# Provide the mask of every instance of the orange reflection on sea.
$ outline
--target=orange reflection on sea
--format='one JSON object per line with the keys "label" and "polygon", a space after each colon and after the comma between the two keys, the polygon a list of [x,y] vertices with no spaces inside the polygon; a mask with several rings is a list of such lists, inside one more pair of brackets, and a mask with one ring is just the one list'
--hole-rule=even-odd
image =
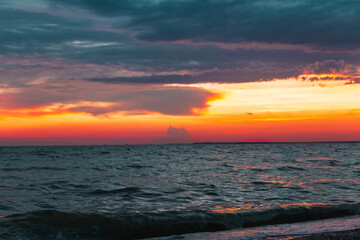
{"label": "orange reflection on sea", "polygon": [[291,203],[287,204],[279,203],[274,203],[278,206],[283,208],[287,207],[296,206],[321,206],[336,205],[335,203],[329,203],[313,202],[300,202],[296,203]]}
{"label": "orange reflection on sea", "polygon": [[341,162],[344,160],[333,158],[323,157],[320,157],[316,158],[296,158],[297,163],[298,162],[311,161],[336,161]]}
{"label": "orange reflection on sea", "polygon": [[301,168],[301,167],[295,164],[291,164],[287,163],[285,164],[277,164],[274,166],[279,167],[288,167]]}
{"label": "orange reflection on sea", "polygon": [[252,208],[252,205],[250,204],[246,204],[241,207],[233,207],[219,206],[215,206],[215,208],[211,210],[211,211],[219,213],[233,213],[239,210],[248,210]]}
{"label": "orange reflection on sea", "polygon": [[279,203],[263,204],[265,203],[257,204],[244,204],[240,206],[226,206],[216,205],[211,211],[218,213],[234,213],[241,210],[260,209],[269,209],[272,207],[278,207],[282,208],[293,207],[297,206],[300,207],[320,207],[332,205],[336,205],[335,203],[331,203],[311,202],[298,202],[296,203]]}
{"label": "orange reflection on sea", "polygon": [[260,184],[286,184],[286,183],[285,181],[271,180],[265,180],[261,181],[255,181],[251,183]]}
{"label": "orange reflection on sea", "polygon": [[269,169],[269,167],[259,166],[237,166],[235,167],[242,170],[249,169],[260,169],[265,170]]}
{"label": "orange reflection on sea", "polygon": [[354,184],[358,185],[360,183],[357,180],[353,179],[331,179],[321,178],[323,179],[313,180],[309,182],[312,183],[327,183],[334,182],[347,183]]}
{"label": "orange reflection on sea", "polygon": [[273,175],[265,174],[257,174],[257,176],[256,174],[257,178],[266,179],[274,177]]}
{"label": "orange reflection on sea", "polygon": [[240,210],[258,209],[269,209],[270,207],[270,205],[261,203],[256,205],[247,203],[248,204],[243,204],[240,206],[226,206],[216,205],[211,211],[219,213],[233,213]]}
{"label": "orange reflection on sea", "polygon": [[232,167],[233,167],[233,170],[239,170],[254,169],[258,169],[265,170],[269,169],[269,167],[263,166],[255,166],[239,165],[227,164],[227,166]]}
{"label": "orange reflection on sea", "polygon": [[[313,187],[306,185],[310,183],[308,182],[300,182],[297,177],[291,176],[276,176],[265,174],[256,174],[258,181],[252,182],[253,183],[272,184],[277,184],[284,188],[291,187],[298,187],[306,189],[312,189],[313,191]],[[303,174],[299,174],[300,176]]]}
{"label": "orange reflection on sea", "polygon": [[313,164],[309,164],[311,165],[302,166],[306,168],[319,169],[332,169],[335,167],[333,166],[318,166]]}

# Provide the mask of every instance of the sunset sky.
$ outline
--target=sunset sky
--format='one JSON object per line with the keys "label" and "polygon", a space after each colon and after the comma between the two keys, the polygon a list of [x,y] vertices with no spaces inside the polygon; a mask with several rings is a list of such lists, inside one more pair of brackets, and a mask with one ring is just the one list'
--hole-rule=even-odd
{"label": "sunset sky", "polygon": [[200,142],[281,141],[360,141],[360,4],[353,0],[305,0],[299,1],[289,0],[90,0],[0,0],[0,145],[137,144],[170,143],[182,140]]}

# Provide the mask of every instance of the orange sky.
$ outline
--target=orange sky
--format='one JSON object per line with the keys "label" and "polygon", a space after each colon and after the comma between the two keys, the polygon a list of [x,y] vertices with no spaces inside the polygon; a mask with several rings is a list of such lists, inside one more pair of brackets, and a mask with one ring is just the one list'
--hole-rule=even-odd
{"label": "orange sky", "polygon": [[[181,88],[185,87],[198,88],[215,93],[214,97],[207,99],[207,107],[194,110],[195,114],[191,115],[174,115],[151,112],[132,114],[121,112],[99,115],[92,115],[82,112],[61,110],[56,106],[52,105],[35,109],[4,109],[0,111],[0,139],[21,140],[43,139],[51,144],[51,140],[61,140],[66,143],[91,144],[128,143],[133,144],[154,143],[154,139],[165,136],[168,127],[184,127],[192,136],[195,141],[351,141],[360,140],[360,84],[349,84],[349,80],[326,80],[315,81],[301,80],[304,75],[297,78],[277,79],[270,81],[227,84],[210,83],[185,85],[175,84],[166,86],[174,88]],[[102,105],[98,102],[92,102],[93,105]]]}

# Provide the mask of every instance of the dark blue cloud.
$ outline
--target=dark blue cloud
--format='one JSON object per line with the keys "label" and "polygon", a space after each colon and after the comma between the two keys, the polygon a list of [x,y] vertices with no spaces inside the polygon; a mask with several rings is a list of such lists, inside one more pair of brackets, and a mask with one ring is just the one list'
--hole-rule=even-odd
{"label": "dark blue cloud", "polygon": [[[1,54],[45,54],[55,56],[63,56],[69,53],[81,54],[82,52],[87,51],[86,48],[77,47],[72,44],[84,42],[100,43],[119,42],[125,42],[130,41],[129,37],[123,34],[122,35],[109,32],[103,32],[100,34],[92,29],[92,20],[82,20],[51,15],[39,12],[31,12],[13,9],[4,9],[0,8],[0,22],[1,26],[0,33],[0,50]],[[106,50],[106,44],[101,48]]]}
{"label": "dark blue cloud", "polygon": [[257,67],[257,68],[249,70],[248,68],[242,69],[222,70],[214,71],[207,73],[196,75],[192,75],[188,74],[184,75],[158,75],[135,77],[117,77],[111,78],[107,77],[97,78],[89,78],[86,80],[93,82],[99,82],[111,84],[118,83],[118,84],[127,83],[137,83],[144,84],[148,83],[155,84],[168,84],[172,83],[189,84],[198,83],[219,82],[228,83],[245,82],[249,82],[261,80],[270,80],[274,78],[286,78],[296,76],[303,72],[303,68],[285,69],[279,69],[275,71],[271,68],[261,68]]}
{"label": "dark blue cloud", "polygon": [[337,0],[333,1],[323,0],[314,1],[308,0],[299,1],[287,0],[270,1],[266,0],[241,1],[235,0],[196,0],[154,1],[142,0],[128,1],[108,0],[104,1],[90,0],[56,0],[51,2],[58,7],[81,7],[104,17],[115,17],[124,16],[128,17],[128,22],[120,21],[115,26],[137,31],[137,38],[146,41],[170,41],[186,39],[197,41],[237,42],[248,41],[275,43],[306,44],[321,49],[356,49],[360,40],[360,31],[356,30],[360,21],[360,5],[358,1],[350,0]]}
{"label": "dark blue cloud", "polygon": [[[0,62],[0,74],[7,77],[8,84],[19,85],[22,80],[21,76],[10,69],[16,68],[25,76],[53,77],[55,67],[59,75],[65,80],[85,80],[108,83],[155,83],[242,82],[295,76],[301,73],[305,67],[316,62],[344,60],[346,64],[360,65],[358,45],[360,32],[356,31],[359,20],[359,4],[355,1],[308,1],[279,1],[258,0],[250,1],[218,0],[173,0],[130,0],[126,1],[110,0],[101,1],[89,0],[38,0],[33,8],[26,9],[10,1],[0,2],[0,52],[3,57],[9,56],[23,59],[27,57],[49,59],[60,58],[73,64],[95,64],[105,66],[129,68],[144,73],[132,76],[108,74],[107,70],[98,70],[93,74],[83,74],[91,68],[70,70],[62,65],[50,64],[50,66],[14,64],[10,66]],[[262,42],[253,48],[244,46],[233,47],[225,45],[243,42]],[[187,74],[170,72],[186,70]],[[36,0],[29,0],[27,7]],[[67,72],[67,74],[59,74],[59,71]],[[193,74],[193,72],[203,72],[202,74]]]}

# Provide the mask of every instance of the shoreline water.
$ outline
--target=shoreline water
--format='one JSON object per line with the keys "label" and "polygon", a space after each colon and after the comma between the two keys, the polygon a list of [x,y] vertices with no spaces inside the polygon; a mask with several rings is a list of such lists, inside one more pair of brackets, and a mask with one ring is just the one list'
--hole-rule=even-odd
{"label": "shoreline water", "polygon": [[330,232],[313,234],[305,235],[291,235],[275,237],[267,237],[257,240],[340,240],[338,239],[347,240],[356,240],[360,239],[360,229],[355,229],[353,230],[342,231]]}
{"label": "shoreline water", "polygon": [[226,231],[200,233],[196,233],[156,238],[149,238],[152,240],[171,240],[175,239],[198,240],[214,240],[218,239],[229,240],[253,240],[257,239],[262,240],[292,240],[294,239],[299,240],[342,239],[360,239],[360,217],[358,214],[357,216],[329,219],[288,224],[270,225],[258,227],[250,228],[237,229]]}

